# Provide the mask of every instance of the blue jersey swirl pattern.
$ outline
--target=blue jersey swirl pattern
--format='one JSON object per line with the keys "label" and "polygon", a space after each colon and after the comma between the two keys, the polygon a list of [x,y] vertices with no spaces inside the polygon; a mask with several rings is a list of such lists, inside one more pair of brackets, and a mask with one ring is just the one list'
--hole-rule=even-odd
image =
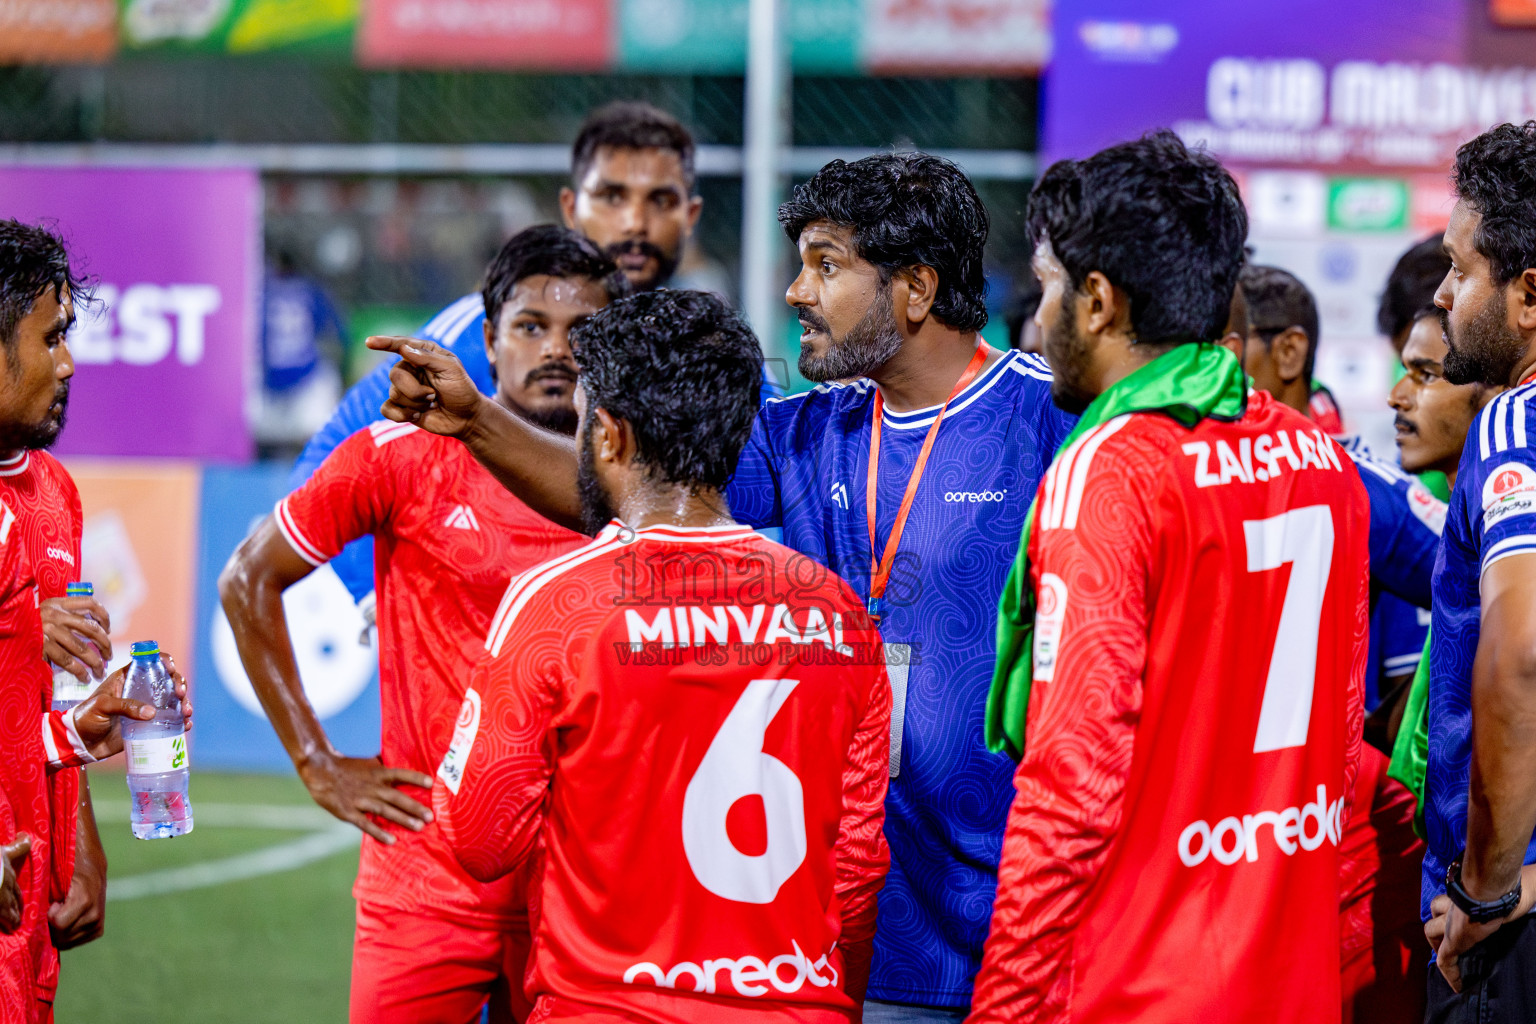
{"label": "blue jersey swirl pattern", "polygon": [[[1445,532],[1434,574],[1429,696],[1425,823],[1428,843],[1423,869],[1421,915],[1428,920],[1430,900],[1443,891],[1446,867],[1465,846],[1472,726],[1471,699],[1472,670],[1480,635],[1480,577],[1490,564],[1507,557],[1536,552],[1536,446],[1536,422],[1531,418],[1536,385],[1527,384],[1499,396],[1481,412],[1467,438],[1452,494]],[[1536,864],[1536,839],[1534,835],[1523,862]]]}
{"label": "blue jersey swirl pattern", "polygon": [[[945,415],[906,524],[888,588],[881,630],[886,642],[912,645],[897,774],[890,782],[886,826],[892,866],[881,894],[869,995],[873,999],[938,1006],[967,1006],[989,925],[1003,832],[1013,792],[1013,761],[987,751],[983,739],[984,706],[993,671],[997,602],[1018,545],[1024,517],[1046,467],[1075,421],[1051,404],[1049,366],[1037,356],[1010,351],[954,399]],[[757,528],[782,527],[783,543],[832,568],[867,600],[871,558],[865,502],[874,384],[864,380],[770,401],[760,413],[727,495],[734,517]],[[883,548],[936,407],[904,413],[885,411],[879,472],[876,541]]]}

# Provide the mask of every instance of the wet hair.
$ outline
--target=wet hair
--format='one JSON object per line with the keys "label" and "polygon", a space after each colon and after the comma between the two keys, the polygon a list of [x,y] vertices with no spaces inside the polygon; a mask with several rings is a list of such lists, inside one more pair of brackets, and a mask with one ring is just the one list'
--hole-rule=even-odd
{"label": "wet hair", "polygon": [[1216,160],[1201,151],[1192,151],[1171,131],[1163,130],[1108,148],[1086,159],[1059,161],[1046,170],[1032,191],[1027,214],[1028,231],[1035,245],[1048,241],[1076,289],[1082,288],[1089,273],[1098,271],[1129,296],[1131,326],[1138,344],[1172,345],[1215,340],[1222,337],[1243,256],[1249,222],[1234,179]]}
{"label": "wet hair", "polygon": [[733,473],[757,413],[763,369],[762,347],[741,316],[714,294],[687,290],[659,290],[626,297],[608,306],[572,330],[572,341],[589,409],[601,408],[630,424],[637,440],[637,458],[657,481],[701,488],[723,488]]}
{"label": "wet hair", "polygon": [[691,133],[676,117],[647,103],[634,101],[619,101],[605,105],[590,113],[581,126],[572,147],[572,179],[578,184],[586,174],[602,148],[629,149],[659,149],[673,152],[678,156],[687,188],[691,191],[695,183],[695,144]]}
{"label": "wet hair", "polygon": [[629,295],[630,287],[627,279],[608,256],[592,242],[580,234],[556,225],[540,225],[523,230],[510,238],[488,265],[481,291],[487,320],[494,332],[498,325],[501,310],[519,282],[529,277],[543,275],[558,278],[584,278],[602,285],[610,301]]}
{"label": "wet hair", "polygon": [[971,181],[952,161],[922,153],[873,155],[853,162],[833,160],[795,189],[791,199],[779,207],[778,220],[792,243],[797,243],[806,225],[821,220],[852,229],[855,253],[878,269],[882,283],[888,284],[896,270],[922,265],[932,268],[938,275],[938,289],[931,311],[935,319],[961,332],[979,331],[987,322],[982,256],[990,226],[988,214]]}
{"label": "wet hair", "polygon": [[1380,332],[1390,338],[1395,338],[1419,318],[1419,313],[1427,306],[1432,307],[1435,293],[1451,267],[1450,259],[1443,250],[1443,233],[1437,233],[1414,245],[1400,257],[1389,276],[1377,310],[1377,326]]}
{"label": "wet hair", "polygon": [[1536,267],[1536,119],[1520,125],[1504,123],[1463,144],[1457,151],[1453,178],[1456,195],[1479,212],[1481,220],[1474,234],[1474,245],[1489,261],[1495,282],[1505,284],[1529,268]]}
{"label": "wet hair", "polygon": [[78,309],[91,301],[90,284],[72,270],[62,238],[48,227],[24,224],[15,220],[0,220],[0,338],[9,359],[15,358],[18,325],[33,309],[37,299],[49,287],[61,302],[65,289],[69,291]]}
{"label": "wet hair", "polygon": [[1277,267],[1247,264],[1240,271],[1239,282],[1244,294],[1250,333],[1257,333],[1267,347],[1271,346],[1275,337],[1290,327],[1298,327],[1308,339],[1303,375],[1309,383],[1313,375],[1316,354],[1320,338],[1319,315],[1315,300],[1309,289],[1294,275]]}

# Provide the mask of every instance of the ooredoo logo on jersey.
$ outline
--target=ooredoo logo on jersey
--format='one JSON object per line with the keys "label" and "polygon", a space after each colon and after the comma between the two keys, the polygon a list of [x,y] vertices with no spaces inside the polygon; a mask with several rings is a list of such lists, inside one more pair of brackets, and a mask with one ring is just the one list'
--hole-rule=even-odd
{"label": "ooredoo logo on jersey", "polygon": [[1520,463],[1509,463],[1495,469],[1486,479],[1482,494],[1483,517],[1485,530],[1511,515],[1528,514],[1536,511],[1536,471]]}

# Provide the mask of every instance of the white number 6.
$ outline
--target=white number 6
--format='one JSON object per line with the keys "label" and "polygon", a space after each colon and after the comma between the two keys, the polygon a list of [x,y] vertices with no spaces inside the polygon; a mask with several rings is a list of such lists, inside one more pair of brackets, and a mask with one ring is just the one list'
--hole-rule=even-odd
{"label": "white number 6", "polygon": [[[751,681],[720,727],[685,792],[682,815],[682,840],[687,861],[699,882],[712,893],[737,903],[771,904],[781,886],[795,873],[807,854],[803,788],[793,771],[780,760],[762,751],[766,730],[798,683],[794,679],[761,679]],[[728,812],[736,801],[752,794],[762,798],[766,820],[767,849],[759,855],[745,855],[730,841],[726,825]]]}

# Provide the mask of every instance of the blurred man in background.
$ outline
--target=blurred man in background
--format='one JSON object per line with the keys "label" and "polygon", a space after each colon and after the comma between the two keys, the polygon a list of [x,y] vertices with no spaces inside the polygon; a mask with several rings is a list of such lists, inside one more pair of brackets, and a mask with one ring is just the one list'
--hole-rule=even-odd
{"label": "blurred man in background", "polygon": [[[690,132],[675,117],[646,103],[618,102],[597,109],[584,122],[572,147],[572,184],[561,189],[559,203],[567,226],[587,237],[616,261],[634,289],[647,290],[667,284],[700,217],[703,200],[695,194],[695,144]],[[347,394],[329,421],[314,434],[290,474],[290,487],[299,487],[338,444],[376,419],[388,393],[389,359],[357,383]],[[484,307],[478,293],[461,298],[432,318],[417,335],[453,351],[484,395],[496,391],[484,350]],[[374,619],[373,541],[366,536],[348,546],[330,562],[370,623]],[[770,378],[764,377],[763,397],[778,393]]]}
{"label": "blurred man in background", "polygon": [[1358,750],[1367,604],[1367,498],[1345,455],[1307,418],[1247,385],[1240,362],[1218,342],[1231,315],[1248,223],[1235,181],[1214,160],[1164,131],[1047,169],[1030,197],[1029,226],[1044,292],[1039,314],[1057,402],[1084,415],[1043,481],[1000,604],[998,670],[989,707],[988,738],[1020,756],[985,960],[977,981],[973,1022],[1313,1022],[1339,1019],[1338,824],[1347,810]]}
{"label": "blurred man in background", "polygon": [[252,432],[265,457],[292,457],[332,415],[341,393],[341,357],[346,345],[346,329],[337,310],[321,284],[300,272],[292,250],[279,246],[264,279],[262,299],[261,351],[262,377],[260,403]]}
{"label": "blurred man in background", "polygon": [[[1422,1014],[1422,976],[1427,957],[1416,912],[1418,873],[1424,847],[1413,831],[1414,794],[1386,774],[1391,746],[1385,725],[1391,709],[1399,706],[1413,671],[1394,673],[1388,667],[1406,654],[1416,667],[1425,632],[1417,627],[1418,608],[1428,609],[1431,577],[1446,506],[1396,466],[1374,460],[1353,437],[1340,440],[1359,473],[1369,498],[1372,617],[1371,660],[1366,669],[1365,704],[1368,715],[1384,704],[1383,715],[1368,717],[1354,806],[1341,839],[1341,913],[1344,1022],[1413,1020]],[[1280,268],[1247,264],[1239,276],[1249,310],[1250,328],[1240,356],[1255,385],[1302,414],[1310,414],[1311,380],[1318,344],[1319,318],[1315,299],[1299,279]]]}
{"label": "blurred man in background", "polygon": [[[358,904],[350,1015],[353,1022],[465,1021],[489,998],[495,1021],[526,1015],[522,983],[528,941],[523,880],[514,877],[485,885],[465,874],[446,847],[427,805],[432,773],[447,748],[472,667],[482,653],[489,625],[512,575],[579,545],[583,539],[534,513],[499,485],[460,445],[407,425],[378,421],[350,437],[240,546],[221,576],[220,591],[248,676],[304,783],[319,806],[368,833],[354,891]],[[522,420],[568,435],[574,432],[576,369],[569,331],[628,289],[626,279],[593,243],[561,227],[527,228],[508,241],[486,272],[482,345],[497,388],[495,402]],[[302,688],[284,615],[283,592],[365,534],[378,539],[382,750],[379,758],[349,758],[332,748]]]}
{"label": "blurred man in background", "polygon": [[[877,900],[888,857],[881,826],[887,781],[891,695],[872,624],[851,589],[828,570],[734,522],[722,494],[750,432],[763,356],[750,328],[716,296],[671,290],[629,298],[594,317],[579,333],[582,423],[578,443],[585,517],[597,538],[577,553],[524,574],[508,590],[441,767],[434,799],[453,850],[472,875],[487,880],[524,869],[530,857],[542,856],[535,951],[528,992],[546,1021],[845,1021],[856,1016],[867,980]],[[734,806],[758,796],[760,853],[749,850]],[[777,603],[761,633],[756,625],[768,600]]]}
{"label": "blurred man in background", "polygon": [[1410,331],[1422,310],[1433,303],[1434,294],[1450,268],[1450,261],[1443,248],[1443,234],[1435,234],[1414,245],[1401,256],[1390,273],[1378,306],[1377,323],[1379,331],[1389,339],[1395,351],[1402,355]]}
{"label": "blurred man in background", "polygon": [[1444,312],[1446,352],[1442,370],[1450,384],[1510,388],[1483,407],[1465,445],[1452,495],[1434,588],[1425,814],[1428,848],[1424,863],[1422,908],[1439,969],[1429,974],[1427,1021],[1528,1021],[1536,1017],[1536,927],[1528,914],[1536,871],[1521,871],[1536,860],[1536,590],[1536,422],[1530,402],[1536,377],[1536,122],[1500,125],[1458,149],[1453,179],[1457,198],[1443,242],[1452,265],[1435,299]]}

